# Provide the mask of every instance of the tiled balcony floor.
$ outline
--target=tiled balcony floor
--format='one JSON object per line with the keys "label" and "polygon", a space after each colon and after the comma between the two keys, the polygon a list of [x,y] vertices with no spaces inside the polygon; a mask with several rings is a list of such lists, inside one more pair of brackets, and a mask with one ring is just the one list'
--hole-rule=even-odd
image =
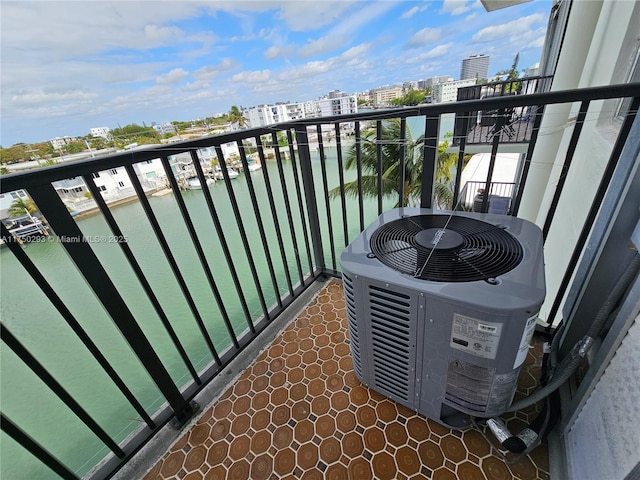
{"label": "tiled balcony floor", "polygon": [[[452,431],[364,387],[357,379],[352,369],[342,288],[340,282],[330,282],[241,377],[172,447],[146,475],[144,480],[161,479],[321,479],[461,479],[465,480],[548,479],[548,460],[546,443],[519,462],[508,467],[477,430]],[[520,378],[524,389],[532,388],[537,367],[535,355],[530,352]],[[520,412],[509,424],[516,433],[523,427],[525,418]]]}

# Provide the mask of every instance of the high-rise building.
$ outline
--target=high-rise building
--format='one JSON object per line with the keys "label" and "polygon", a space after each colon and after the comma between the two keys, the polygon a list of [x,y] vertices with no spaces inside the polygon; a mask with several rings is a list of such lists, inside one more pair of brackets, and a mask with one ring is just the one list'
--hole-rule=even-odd
{"label": "high-rise building", "polygon": [[482,54],[474,55],[462,60],[460,80],[469,79],[487,79],[488,76],[490,57]]}

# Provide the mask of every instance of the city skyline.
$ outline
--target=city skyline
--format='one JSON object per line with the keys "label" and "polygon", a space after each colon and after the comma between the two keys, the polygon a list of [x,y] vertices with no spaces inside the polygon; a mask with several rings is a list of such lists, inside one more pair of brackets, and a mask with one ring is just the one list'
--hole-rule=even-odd
{"label": "city skyline", "polygon": [[462,59],[480,53],[491,56],[490,75],[510,67],[515,55],[520,53],[520,70],[539,62],[551,1],[539,0],[487,13],[478,0],[439,2],[271,2],[261,1],[228,3],[208,2],[2,2],[2,114],[1,143],[5,148],[17,142],[34,142],[67,135],[73,136],[88,135],[90,127],[186,120],[227,112],[232,105],[244,106],[312,100],[336,88],[352,94],[384,85],[448,74],[457,79]]}

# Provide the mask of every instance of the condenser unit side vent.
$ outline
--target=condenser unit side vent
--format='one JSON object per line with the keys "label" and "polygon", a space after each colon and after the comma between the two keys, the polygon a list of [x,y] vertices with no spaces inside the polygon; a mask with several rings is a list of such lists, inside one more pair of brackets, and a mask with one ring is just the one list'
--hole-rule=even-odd
{"label": "condenser unit side vent", "polygon": [[345,274],[343,274],[343,280],[345,299],[345,304],[347,312],[347,317],[349,329],[350,341],[350,346],[352,357],[353,366],[356,373],[361,377],[363,373],[362,366],[362,358],[360,348],[361,343],[360,334],[356,320],[356,306],[354,289],[352,279]]}
{"label": "condenser unit side vent", "polygon": [[411,398],[413,381],[412,377],[415,347],[412,332],[415,323],[412,319],[412,310],[409,296],[405,294],[369,284],[368,295],[368,300],[370,320],[370,328],[373,362],[373,374],[375,385],[386,392],[389,396],[408,402]]}

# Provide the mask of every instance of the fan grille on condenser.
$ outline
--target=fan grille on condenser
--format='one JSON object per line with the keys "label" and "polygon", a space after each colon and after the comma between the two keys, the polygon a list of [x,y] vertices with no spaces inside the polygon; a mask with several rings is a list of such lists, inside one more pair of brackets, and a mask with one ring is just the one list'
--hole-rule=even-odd
{"label": "fan grille on condenser", "polygon": [[462,216],[432,215],[417,215],[404,217],[385,224],[378,228],[371,237],[370,244],[374,256],[384,264],[396,270],[420,279],[443,282],[463,282],[493,279],[512,270],[522,261],[523,250],[516,238],[502,228],[486,222]]}

